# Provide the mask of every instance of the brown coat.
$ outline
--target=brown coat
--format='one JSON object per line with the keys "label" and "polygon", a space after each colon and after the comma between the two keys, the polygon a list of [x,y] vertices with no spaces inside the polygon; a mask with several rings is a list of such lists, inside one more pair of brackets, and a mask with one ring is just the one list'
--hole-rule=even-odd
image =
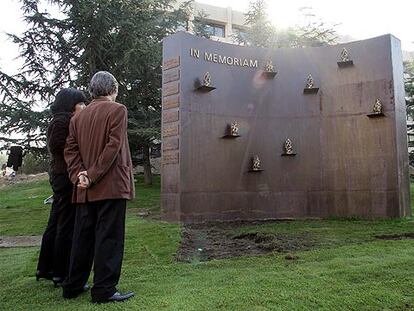
{"label": "brown coat", "polygon": [[[134,195],[134,180],[132,170],[132,164],[127,134],[127,110],[125,106],[105,99],[94,99],[86,108],[71,119],[64,154],[68,169],[70,179],[75,185],[75,189],[73,196],[73,203],[81,203],[112,199],[132,199]],[[76,187],[78,179],[77,174],[86,169],[92,185],[86,190],[80,189]]]}

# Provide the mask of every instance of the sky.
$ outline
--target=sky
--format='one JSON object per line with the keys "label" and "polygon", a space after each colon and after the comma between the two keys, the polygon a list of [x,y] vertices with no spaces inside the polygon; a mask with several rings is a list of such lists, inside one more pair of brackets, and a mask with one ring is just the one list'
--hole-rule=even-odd
{"label": "sky", "polygon": [[[312,7],[314,13],[324,21],[334,24],[339,24],[336,29],[340,35],[348,35],[356,39],[365,39],[389,33],[393,34],[402,41],[402,49],[409,51],[414,51],[414,0],[397,0],[389,1],[367,0],[314,0],[310,1],[300,0],[290,0],[286,1],[274,0],[268,0],[268,8],[271,21],[277,26],[284,28],[300,23],[300,15],[297,10],[302,7]],[[226,7],[231,7],[245,12],[248,8],[249,0],[204,0],[199,2]]]}
{"label": "sky", "polygon": [[[300,23],[300,16],[298,9],[302,7],[312,7],[314,12],[324,21],[334,24],[339,24],[336,28],[340,35],[346,35],[359,40],[390,33],[402,40],[402,50],[414,51],[414,0],[397,0],[389,1],[367,0],[314,0],[310,1],[298,0],[281,1],[277,0],[268,0],[269,15],[272,23],[281,28],[285,28]],[[22,18],[18,0],[0,0],[0,69],[10,73],[16,71],[20,64],[15,58],[18,52],[17,48],[8,40],[4,33],[20,33],[26,28]],[[245,12],[248,8],[249,0],[200,0],[200,2],[224,7],[228,7]]]}

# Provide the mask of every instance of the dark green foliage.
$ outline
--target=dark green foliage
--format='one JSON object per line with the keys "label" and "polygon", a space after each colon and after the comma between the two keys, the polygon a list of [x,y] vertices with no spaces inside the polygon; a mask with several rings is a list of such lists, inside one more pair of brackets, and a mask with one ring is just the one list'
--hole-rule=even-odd
{"label": "dark green foliage", "polygon": [[410,61],[412,62],[405,62],[404,65],[404,72],[405,76],[404,77],[405,85],[406,97],[407,111],[407,115],[412,118],[414,117],[414,61]]}
{"label": "dark green foliage", "polygon": [[208,23],[206,21],[208,17],[208,14],[204,11],[199,11],[194,19],[192,32],[197,36],[208,38],[212,37],[211,36],[207,29],[207,27]]}
{"label": "dark green foliage", "polygon": [[178,27],[186,25],[191,3],[187,1],[178,8],[173,8],[174,0],[51,0],[46,2],[60,10],[59,19],[45,12],[39,7],[47,1],[37,0],[21,0],[23,11],[29,28],[20,36],[10,35],[14,42],[19,45],[24,64],[19,74],[12,76],[0,71],[0,107],[2,111],[2,122],[0,126],[0,132],[7,133],[13,131],[29,135],[24,140],[25,146],[34,141],[44,144],[45,132],[50,116],[46,108],[53,100],[54,94],[62,87],[72,86],[85,90],[92,75],[99,70],[106,70],[112,72],[120,83],[118,101],[126,105],[129,112],[129,134],[132,153],[136,153],[139,147],[148,148],[160,135],[162,38],[176,31]]}
{"label": "dark green foliage", "polygon": [[24,158],[23,159],[23,163],[20,171],[25,174],[36,174],[40,173],[47,172],[49,167],[49,161],[47,157],[44,153],[31,151],[31,152],[25,154]]}
{"label": "dark green foliage", "polygon": [[246,26],[248,26],[245,31],[241,32],[236,32],[235,37],[236,42],[240,44],[248,46],[265,47],[275,47],[277,40],[277,33],[275,28],[270,22],[266,10],[266,0],[256,0],[250,2],[248,12],[244,15],[246,15]]}
{"label": "dark green foliage", "polygon": [[49,113],[42,108],[51,103],[54,95],[59,88],[71,82],[71,72],[74,67],[74,60],[78,51],[70,33],[70,22],[66,19],[56,19],[38,9],[38,0],[23,0],[21,2],[27,29],[21,36],[9,35],[13,42],[20,46],[20,57],[23,61],[23,65],[18,74],[12,76],[0,71],[0,106],[2,113],[2,119],[0,125],[0,132],[5,133],[15,132],[24,134],[26,138],[17,142],[27,146],[44,146],[45,134],[45,129],[48,123]]}
{"label": "dark green foliage", "polygon": [[[413,141],[410,139],[414,138],[413,132],[414,128],[414,122],[413,124],[414,116],[414,61],[409,62],[404,62],[404,77],[406,96],[406,100],[407,116],[409,121],[407,126],[408,128],[408,138],[409,136],[408,144],[410,148],[414,148],[414,139]],[[410,165],[414,166],[414,149],[409,152]]]}

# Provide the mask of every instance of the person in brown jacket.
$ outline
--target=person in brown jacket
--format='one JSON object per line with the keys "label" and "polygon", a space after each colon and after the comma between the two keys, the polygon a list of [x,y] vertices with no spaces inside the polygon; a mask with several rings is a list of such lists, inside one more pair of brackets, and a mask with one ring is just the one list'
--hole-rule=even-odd
{"label": "person in brown jacket", "polygon": [[118,84],[113,75],[108,72],[101,71],[95,74],[90,83],[90,93],[93,100],[82,112],[71,119],[68,136],[64,153],[70,178],[75,187],[72,200],[77,205],[69,274],[63,285],[63,297],[69,299],[79,296],[84,290],[83,288],[88,279],[93,263],[94,267],[94,284],[91,290],[92,302],[98,303],[123,301],[135,295],[131,292],[122,295],[116,289],[120,276],[124,247],[125,221],[126,201],[134,198],[134,180],[132,170],[132,164],[127,134],[127,110],[125,106],[115,102],[118,91]]}

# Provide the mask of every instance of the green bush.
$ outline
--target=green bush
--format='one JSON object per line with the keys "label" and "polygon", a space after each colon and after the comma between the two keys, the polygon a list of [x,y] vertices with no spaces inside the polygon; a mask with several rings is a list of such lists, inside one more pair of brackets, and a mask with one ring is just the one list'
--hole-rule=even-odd
{"label": "green bush", "polygon": [[0,154],[0,166],[6,163],[7,163],[7,156],[5,154],[1,153]]}
{"label": "green bush", "polygon": [[49,164],[49,160],[48,156],[38,153],[26,153],[23,158],[23,163],[22,165],[21,172],[25,174],[36,174],[46,172],[48,171]]}

